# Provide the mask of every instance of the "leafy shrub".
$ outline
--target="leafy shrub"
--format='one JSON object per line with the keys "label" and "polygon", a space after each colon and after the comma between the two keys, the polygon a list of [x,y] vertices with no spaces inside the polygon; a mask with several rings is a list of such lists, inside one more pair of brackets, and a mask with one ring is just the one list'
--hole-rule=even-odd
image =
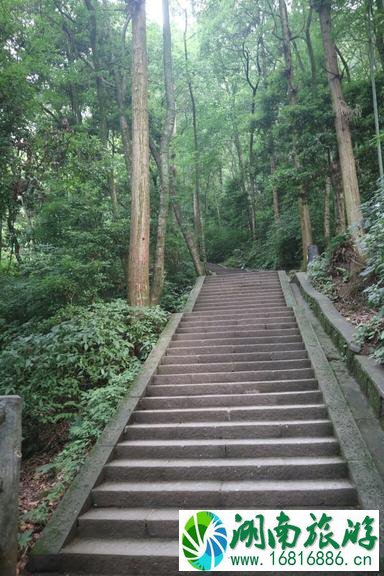
{"label": "leafy shrub", "polygon": [[371,201],[364,206],[364,210],[366,218],[365,222],[367,231],[364,238],[364,243],[367,256],[367,265],[362,274],[371,280],[369,285],[365,290],[369,302],[371,306],[378,309],[378,313],[366,324],[359,329],[357,337],[360,343],[365,342],[375,346],[375,350],[371,356],[379,362],[384,364],[384,183],[382,183],[380,189]]}
{"label": "leafy shrub", "polygon": [[315,288],[332,298],[335,296],[335,289],[331,278],[329,274],[329,270],[330,258],[329,252],[325,252],[325,253],[319,256],[312,261],[308,266],[308,274]]}
{"label": "leafy shrub", "polygon": [[162,308],[172,313],[181,312],[188,298],[190,290],[192,289],[192,284],[181,286],[165,280],[163,292],[160,304]]}
{"label": "leafy shrub", "polygon": [[[23,417],[24,454],[30,454],[42,446],[47,451],[46,438],[56,443],[56,455],[49,464],[41,467],[40,471],[51,476],[50,488],[38,504],[24,516],[23,520],[39,525],[44,525],[54,504],[59,500],[68,484],[75,476],[84,460],[87,453],[115,412],[121,400],[127,393],[143,362],[151,351],[170,315],[158,306],[142,309],[129,307],[124,300],[116,300],[108,303],[100,303],[85,307],[79,306],[68,306],[49,319],[38,323],[31,332],[32,322],[21,328],[19,335],[9,339],[0,355],[0,394],[20,394],[24,400]],[[32,533],[31,529],[21,535],[20,548],[27,546]],[[57,438],[63,429],[67,431],[65,437]]]}
{"label": "leafy shrub", "polygon": [[113,275],[109,262],[96,259],[85,261],[81,261],[59,249],[48,246],[40,246],[39,250],[28,255],[18,269],[11,274],[0,274],[0,289],[2,296],[0,304],[0,318],[4,318],[8,322],[16,321],[24,322],[32,318],[46,318],[56,312],[59,308],[68,304],[87,304],[107,294],[112,290],[111,279]]}
{"label": "leafy shrub", "polygon": [[60,312],[45,332],[19,336],[10,341],[0,353],[0,394],[20,394],[24,401],[24,438],[26,451],[33,451],[39,445],[41,433],[47,426],[65,421],[72,425],[90,398],[89,393],[119,384],[124,380],[126,389],[134,377],[140,364],[149,354],[168,318],[168,314],[159,307],[140,309],[131,308],[122,300],[116,300],[109,303],[99,303],[86,307],[72,306]]}
{"label": "leafy shrub", "polygon": [[360,345],[365,344],[374,349],[371,356],[380,363],[384,365],[384,315],[376,315],[363,325],[358,327],[355,339]]}

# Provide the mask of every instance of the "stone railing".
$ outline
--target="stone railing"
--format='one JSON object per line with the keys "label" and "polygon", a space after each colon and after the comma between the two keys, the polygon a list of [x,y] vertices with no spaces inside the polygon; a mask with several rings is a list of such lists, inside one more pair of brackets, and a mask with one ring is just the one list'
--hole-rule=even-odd
{"label": "stone railing", "polygon": [[17,396],[0,396],[0,572],[1,576],[15,576],[16,572],[17,550],[18,500],[19,474],[21,451],[21,398]]}

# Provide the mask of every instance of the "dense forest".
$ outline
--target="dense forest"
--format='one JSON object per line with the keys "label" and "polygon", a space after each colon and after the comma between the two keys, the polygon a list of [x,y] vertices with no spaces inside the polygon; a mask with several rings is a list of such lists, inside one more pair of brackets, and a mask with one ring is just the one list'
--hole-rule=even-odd
{"label": "dense forest", "polygon": [[[207,261],[237,267],[306,270],[308,254],[322,254],[310,266],[313,279],[330,294],[329,267],[345,281],[355,275],[362,279],[361,298],[374,309],[360,335],[382,345],[377,347],[376,358],[384,362],[384,210],[380,118],[384,111],[384,4],[382,0],[168,0],[104,0],[2,0],[0,9],[1,53],[0,96],[0,394],[21,394],[24,399],[24,455],[32,463],[26,479],[43,485],[45,497],[26,506],[21,544],[27,545],[33,533],[32,524],[43,525],[50,511],[129,386],[172,312],[180,310],[196,276],[205,274]],[[36,481],[36,465],[43,475]]]}

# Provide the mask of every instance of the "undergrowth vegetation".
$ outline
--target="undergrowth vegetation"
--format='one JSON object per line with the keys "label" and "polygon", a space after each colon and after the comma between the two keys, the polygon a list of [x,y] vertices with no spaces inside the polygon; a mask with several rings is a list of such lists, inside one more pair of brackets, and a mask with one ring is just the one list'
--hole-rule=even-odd
{"label": "undergrowth vegetation", "polygon": [[[364,269],[358,273],[353,271],[354,257],[349,237],[345,235],[337,237],[332,241],[327,250],[310,264],[308,272],[314,286],[333,300],[337,301],[349,296],[349,304],[353,305],[354,299],[359,304],[365,305],[373,311],[368,320],[364,320],[358,327],[356,334],[356,341],[370,350],[372,357],[380,363],[384,365],[384,190],[382,186],[371,201],[364,206],[366,232],[364,236],[364,249],[366,258]],[[344,284],[345,290],[341,289]]]}
{"label": "undergrowth vegetation", "polygon": [[27,514],[27,520],[45,523],[51,506],[60,498],[66,486],[76,474],[87,452],[97,439],[115,411],[120,401],[127,393],[142,363],[150,353],[170,315],[158,306],[140,309],[133,308],[120,298],[112,301],[85,306],[69,306],[62,309],[54,316],[34,324],[33,333],[30,325],[21,327],[18,336],[14,333],[3,336],[3,348],[0,353],[0,394],[17,394],[23,397],[23,452],[25,456],[32,455],[41,450],[57,452],[53,459],[40,470],[52,477],[51,487],[37,507]]}

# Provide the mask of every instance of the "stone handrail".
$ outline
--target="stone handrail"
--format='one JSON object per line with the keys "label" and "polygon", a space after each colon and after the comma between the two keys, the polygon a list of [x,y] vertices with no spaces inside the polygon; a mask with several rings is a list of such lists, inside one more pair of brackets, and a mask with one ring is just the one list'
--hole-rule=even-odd
{"label": "stone handrail", "polygon": [[17,552],[18,499],[19,475],[21,452],[21,398],[17,396],[0,396],[0,572],[1,576],[15,576],[16,572]]}

